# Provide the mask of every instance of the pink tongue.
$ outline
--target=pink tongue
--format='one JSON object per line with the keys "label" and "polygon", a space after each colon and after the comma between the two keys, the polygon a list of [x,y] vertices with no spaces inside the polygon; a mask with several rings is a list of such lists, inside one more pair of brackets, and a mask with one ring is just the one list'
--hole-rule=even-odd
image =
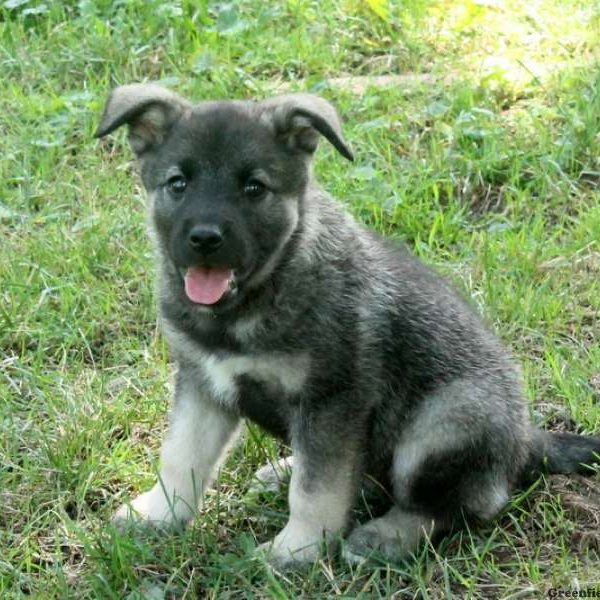
{"label": "pink tongue", "polygon": [[220,300],[229,288],[229,284],[232,274],[231,270],[220,268],[194,267],[190,267],[187,271],[184,278],[185,290],[188,297],[192,302],[209,305],[214,304]]}

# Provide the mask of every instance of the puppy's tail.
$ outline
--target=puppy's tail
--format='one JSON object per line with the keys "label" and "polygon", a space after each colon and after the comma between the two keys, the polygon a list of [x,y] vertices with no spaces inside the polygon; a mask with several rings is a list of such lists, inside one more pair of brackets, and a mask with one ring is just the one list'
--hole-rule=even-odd
{"label": "puppy's tail", "polygon": [[579,435],[568,433],[557,433],[536,429],[533,433],[531,450],[529,459],[522,473],[523,481],[531,481],[541,474],[566,474],[570,473],[591,474],[597,472],[600,464],[600,437]]}

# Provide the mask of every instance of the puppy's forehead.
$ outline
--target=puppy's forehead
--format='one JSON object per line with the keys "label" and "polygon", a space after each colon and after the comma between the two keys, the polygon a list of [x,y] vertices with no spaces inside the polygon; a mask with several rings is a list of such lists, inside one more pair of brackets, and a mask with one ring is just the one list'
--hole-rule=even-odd
{"label": "puppy's forehead", "polygon": [[182,118],[179,125],[180,133],[192,147],[193,151],[214,154],[235,154],[243,150],[247,151],[254,147],[257,152],[270,150],[274,143],[274,137],[271,131],[260,118],[260,114],[256,104],[248,102],[232,102],[205,102],[192,107]]}
{"label": "puppy's forehead", "polygon": [[222,126],[226,124],[236,127],[247,127],[257,120],[257,107],[256,103],[240,101],[209,101],[199,103],[193,106],[185,115],[188,123],[201,125],[206,127],[210,127],[218,124]]}

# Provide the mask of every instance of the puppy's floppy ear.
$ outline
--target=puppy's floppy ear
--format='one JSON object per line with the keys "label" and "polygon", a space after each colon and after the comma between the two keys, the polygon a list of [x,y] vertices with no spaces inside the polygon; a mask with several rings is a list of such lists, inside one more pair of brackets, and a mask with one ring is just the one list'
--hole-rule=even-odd
{"label": "puppy's floppy ear", "polygon": [[127,124],[129,128],[129,140],[133,150],[139,156],[151,148],[162,143],[169,129],[185,110],[191,106],[187,101],[171,91],[156,84],[131,84],[118,87],[112,91],[108,98],[100,124],[94,137],[102,137],[110,133],[122,125]]}
{"label": "puppy's floppy ear", "polygon": [[336,110],[329,102],[317,96],[299,93],[280,96],[263,101],[261,105],[264,109],[263,116],[273,124],[276,134],[286,139],[290,147],[296,147],[313,154],[318,144],[318,134],[322,135],[346,158],[352,161],[354,157],[343,136],[340,120]]}

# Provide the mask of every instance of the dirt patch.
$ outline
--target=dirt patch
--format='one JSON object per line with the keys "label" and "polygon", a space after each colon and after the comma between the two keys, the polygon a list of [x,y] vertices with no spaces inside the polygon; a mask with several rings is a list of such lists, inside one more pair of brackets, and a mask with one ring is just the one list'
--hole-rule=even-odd
{"label": "dirt patch", "polygon": [[576,475],[564,476],[552,476],[551,483],[551,490],[560,496],[561,503],[574,525],[570,535],[571,549],[576,552],[581,553],[592,551],[600,554],[600,483],[591,478]]}
{"label": "dirt patch", "polygon": [[[368,88],[378,88],[382,89],[392,87],[414,88],[424,85],[446,85],[469,77],[472,73],[467,73],[463,70],[446,71],[443,75],[431,73],[415,73],[409,72],[398,74],[366,75],[353,75],[347,74],[325,79],[324,82],[328,87],[339,88],[357,95],[363,95]],[[506,79],[514,84],[523,85],[531,81],[542,82],[550,78],[560,71],[572,65],[568,62],[551,62],[545,63],[537,61],[519,61],[506,70]],[[267,83],[267,89],[274,93],[284,93],[296,90],[304,90],[310,87],[306,78],[300,78],[294,81],[289,81],[277,79]],[[484,79],[485,69],[477,74]],[[497,66],[488,65],[488,69],[497,70]]]}
{"label": "dirt patch", "polygon": [[[352,93],[356,95],[363,95],[368,88],[376,88],[383,89],[393,87],[413,88],[425,84],[430,85],[441,81],[446,82],[450,82],[452,78],[441,78],[430,73],[417,74],[413,73],[407,73],[403,74],[394,74],[372,76],[372,75],[357,76],[347,75],[325,79],[325,85],[329,87],[341,89]],[[308,85],[306,80],[302,79],[292,82],[279,80],[275,81],[268,85],[269,90],[274,93],[284,93],[292,91],[296,89],[306,89]]]}
{"label": "dirt patch", "polygon": [[469,212],[475,217],[481,217],[487,214],[492,213],[499,214],[505,211],[506,207],[505,196],[505,188],[501,184],[500,186],[482,182],[471,187],[464,195],[463,199],[469,209]]}

